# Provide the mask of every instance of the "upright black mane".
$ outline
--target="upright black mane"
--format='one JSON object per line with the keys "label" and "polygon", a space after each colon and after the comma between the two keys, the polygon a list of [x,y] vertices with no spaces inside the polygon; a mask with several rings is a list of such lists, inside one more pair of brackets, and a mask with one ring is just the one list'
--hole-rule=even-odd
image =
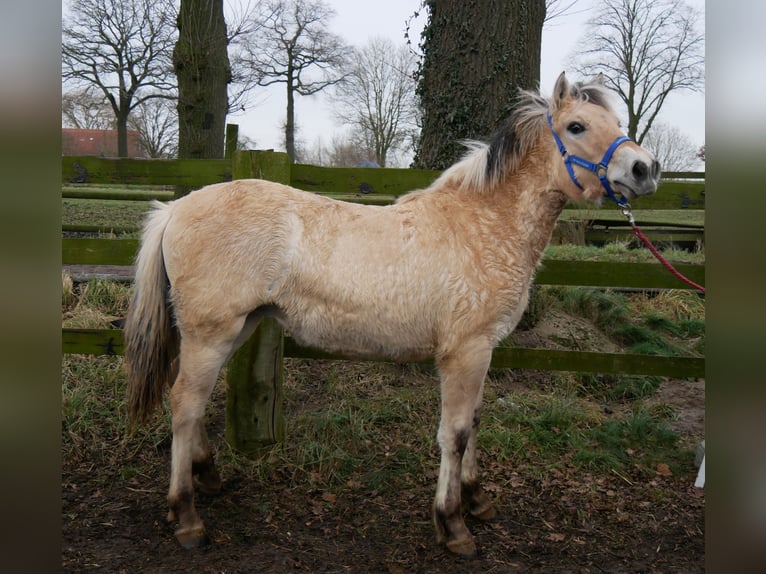
{"label": "upright black mane", "polygon": [[[543,134],[548,131],[547,115],[555,113],[556,106],[553,98],[547,98],[534,91],[521,91],[511,114],[498,128],[488,143],[469,140],[463,143],[469,150],[462,159],[443,172],[433,185],[441,185],[451,180],[461,188],[472,188],[480,191],[489,189],[506,176],[514,173],[518,167],[521,159],[525,157]],[[600,80],[587,83],[578,82],[570,85],[568,97],[572,99],[587,101],[611,110],[608,98],[609,93]]]}
{"label": "upright black mane", "polygon": [[[497,129],[490,140],[487,150],[486,177],[490,181],[496,181],[506,174],[514,172],[518,164],[518,159],[526,155],[531,144],[536,141],[541,129],[547,129],[547,114],[554,111],[552,101],[540,95],[539,92],[521,91],[511,114]],[[570,85],[570,98],[588,102],[612,110],[608,99],[609,93],[600,82],[583,83],[577,82]]]}

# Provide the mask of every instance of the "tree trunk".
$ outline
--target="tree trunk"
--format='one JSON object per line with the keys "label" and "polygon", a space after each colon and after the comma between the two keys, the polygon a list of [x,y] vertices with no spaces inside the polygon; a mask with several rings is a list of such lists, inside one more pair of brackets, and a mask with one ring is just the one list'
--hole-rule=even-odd
{"label": "tree trunk", "polygon": [[128,127],[127,123],[128,115],[122,108],[119,113],[116,118],[117,142],[117,155],[121,158],[128,158]]}
{"label": "tree trunk", "polygon": [[288,64],[288,69],[286,81],[287,99],[287,104],[285,130],[285,148],[291,163],[295,163],[295,126],[294,95],[295,89],[292,68]]}
{"label": "tree trunk", "polygon": [[120,158],[128,158],[128,122],[131,99],[124,87],[121,79],[118,97],[119,106],[116,106],[113,99],[113,109],[115,113],[115,125],[117,133],[117,156]]}
{"label": "tree trunk", "polygon": [[465,153],[460,140],[471,139],[486,140],[510,113],[520,89],[536,89],[539,85],[541,37],[545,11],[545,0],[498,0],[483,2],[460,0],[430,0],[430,20],[424,31],[424,57],[418,90],[423,110],[422,131],[413,166],[428,169],[446,169]]}
{"label": "tree trunk", "polygon": [[227,51],[226,27],[223,12],[223,0],[181,0],[178,22],[179,36],[173,54],[173,63],[178,82],[179,145],[178,154],[179,158],[198,158],[217,159],[224,157],[225,123],[228,109],[227,86],[231,79],[231,71]]}

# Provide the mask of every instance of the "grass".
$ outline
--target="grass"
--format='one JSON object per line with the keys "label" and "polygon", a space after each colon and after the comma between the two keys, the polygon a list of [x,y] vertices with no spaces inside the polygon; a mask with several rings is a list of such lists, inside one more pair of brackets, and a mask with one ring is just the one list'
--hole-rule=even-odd
{"label": "grass", "polygon": [[553,297],[562,308],[570,313],[590,320],[611,339],[626,348],[629,352],[669,356],[700,355],[704,354],[704,304],[696,294],[682,291],[674,292],[670,295],[662,294],[658,297],[652,298],[644,294],[630,295],[610,290],[600,290],[577,287],[557,287],[547,287],[548,298]]}
{"label": "grass", "polygon": [[126,316],[131,294],[130,287],[120,283],[102,279],[98,279],[75,285],[65,271],[62,275],[62,326],[69,328],[111,328],[110,323],[113,319]]}
{"label": "grass", "polygon": [[[549,245],[544,252],[545,257],[553,259],[561,259],[591,261],[613,261],[638,263],[643,262],[657,262],[652,253],[645,248],[637,249],[631,248],[628,242],[613,242],[600,247],[585,245],[564,244],[560,245]],[[672,247],[658,250],[670,262],[674,264],[684,263],[689,264],[704,264],[705,260],[704,250],[690,251]]]}
{"label": "grass", "polygon": [[[651,409],[638,400],[621,416],[608,415],[594,404],[595,399],[602,404],[605,399],[601,392],[589,396],[586,387],[582,387],[577,395],[554,393],[547,394],[532,390],[514,394],[513,401],[499,400],[487,405],[483,418],[480,445],[486,456],[501,461],[513,461],[517,464],[542,469],[556,468],[568,464],[585,469],[621,470],[629,465],[651,474],[658,463],[668,463],[676,472],[689,462],[690,453],[679,444],[679,435],[670,429],[667,418],[672,414],[659,409]],[[609,404],[624,403],[626,398],[614,398],[607,400]],[[654,389],[649,385],[646,390],[653,389],[643,396],[650,396]]]}
{"label": "grass", "polygon": [[[678,224],[704,225],[705,217],[705,210],[700,209],[670,210],[648,210],[634,209],[633,214],[639,226],[645,221],[650,221],[669,225]],[[565,209],[559,219],[568,220],[572,219],[590,221],[597,219],[603,219],[623,223],[627,220],[619,209],[605,208],[588,208],[584,209]]]}
{"label": "grass", "polygon": [[[327,362],[287,359],[285,388],[287,441],[268,450],[261,459],[249,460],[230,450],[223,438],[223,405],[225,386],[222,375],[207,412],[223,475],[244,475],[263,482],[274,476],[327,490],[354,486],[381,493],[435,480],[439,454],[435,439],[439,416],[439,387],[431,366],[372,363]],[[483,458],[491,467],[508,461],[535,474],[564,466],[592,471],[636,472],[650,474],[659,462],[678,472],[689,467],[694,456],[680,445],[677,435],[667,426],[673,410],[646,406],[662,380],[656,377],[567,373],[556,373],[531,388],[514,389],[518,373],[494,370],[489,377],[479,440]],[[96,460],[105,467],[114,468],[127,480],[145,472],[169,446],[169,415],[167,407],[147,426],[132,430],[128,425],[124,401],[125,381],[121,357],[94,357],[66,355],[62,362],[62,443],[67,460]],[[587,319],[613,339],[631,349],[650,344],[649,353],[700,353],[704,347],[704,303],[694,293],[672,292],[655,296],[552,287],[546,288],[546,304]],[[104,327],[127,310],[130,286],[102,280],[76,285],[63,276],[62,316],[65,327]]]}
{"label": "grass", "polygon": [[113,228],[134,228],[138,230],[142,223],[144,214],[149,210],[150,202],[136,201],[108,200],[62,199],[62,221],[72,225],[95,225],[106,229]]}
{"label": "grass", "polygon": [[288,359],[286,373],[286,410],[296,414],[288,419],[289,440],[272,454],[299,474],[321,482],[327,489],[343,486],[350,482],[381,492],[399,488],[414,477],[423,475],[433,463],[432,452],[435,447],[435,433],[438,422],[438,387],[426,371],[414,366],[370,363],[325,362]]}

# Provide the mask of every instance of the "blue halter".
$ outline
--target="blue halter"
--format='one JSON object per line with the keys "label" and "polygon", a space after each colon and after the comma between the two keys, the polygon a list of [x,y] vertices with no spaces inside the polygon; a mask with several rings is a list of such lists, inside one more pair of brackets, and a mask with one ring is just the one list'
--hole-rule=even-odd
{"label": "blue halter", "polygon": [[585,189],[577,178],[574,172],[573,164],[586,169],[596,174],[605,190],[608,197],[618,205],[622,207],[628,206],[627,200],[623,197],[617,198],[614,193],[606,177],[608,165],[614,153],[619,145],[631,140],[626,136],[620,136],[614,140],[605,153],[601,161],[597,164],[575,155],[570,155],[567,151],[562,141],[556,132],[553,127],[552,117],[549,112],[547,117],[550,128],[559,150],[564,160],[566,167],[571,179],[579,189]]}

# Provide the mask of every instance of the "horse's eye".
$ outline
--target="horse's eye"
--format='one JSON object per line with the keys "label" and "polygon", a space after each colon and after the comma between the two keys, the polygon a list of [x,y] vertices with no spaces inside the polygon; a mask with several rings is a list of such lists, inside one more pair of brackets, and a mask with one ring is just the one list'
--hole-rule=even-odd
{"label": "horse's eye", "polygon": [[572,122],[567,126],[567,130],[571,133],[575,135],[579,134],[585,131],[585,127],[579,122]]}

